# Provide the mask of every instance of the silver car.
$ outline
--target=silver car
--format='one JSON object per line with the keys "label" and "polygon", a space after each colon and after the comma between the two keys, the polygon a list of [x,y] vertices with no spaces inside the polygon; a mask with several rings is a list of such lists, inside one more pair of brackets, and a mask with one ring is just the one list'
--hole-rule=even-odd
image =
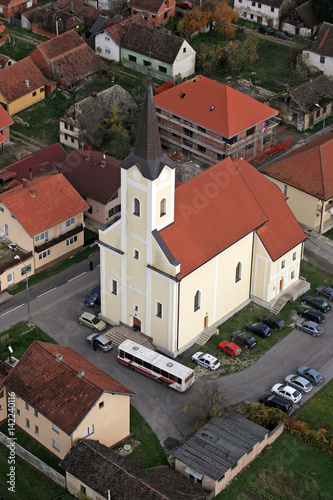
{"label": "silver car", "polygon": [[290,374],[292,375],[288,375],[285,379],[285,382],[290,386],[294,388],[303,393],[308,393],[313,387],[313,386],[310,381],[298,375]]}
{"label": "silver car", "polygon": [[296,324],[296,329],[304,331],[307,333],[311,334],[312,336],[316,337],[322,334],[323,332],[323,327],[318,324],[315,322],[308,320],[299,320]]}
{"label": "silver car", "polygon": [[93,334],[90,334],[87,338],[87,340],[88,344],[93,346],[94,350],[100,349],[101,351],[106,352],[107,352],[112,349],[113,346],[111,341],[107,338],[102,335],[96,334],[97,333]]}

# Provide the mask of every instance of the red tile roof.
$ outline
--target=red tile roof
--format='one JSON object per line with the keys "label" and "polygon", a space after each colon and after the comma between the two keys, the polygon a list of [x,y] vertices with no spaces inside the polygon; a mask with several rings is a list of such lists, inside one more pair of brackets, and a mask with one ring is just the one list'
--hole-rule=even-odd
{"label": "red tile roof", "polygon": [[[16,100],[48,84],[48,81],[34,63],[30,57],[27,57],[1,70],[0,75],[0,92],[8,103],[14,102]],[[26,81],[28,81],[29,86],[26,85]]]}
{"label": "red tile roof", "polygon": [[0,105],[0,130],[2,130],[7,127],[13,124],[14,123],[12,119],[8,114],[4,108]]}
{"label": "red tile roof", "polygon": [[35,178],[28,182],[26,187],[22,184],[0,194],[0,201],[6,206],[27,232],[31,236],[35,235],[61,223],[67,219],[75,216],[88,209],[88,205],[65,178],[61,173],[56,175],[48,175]]}
{"label": "red tile roof", "polygon": [[230,87],[205,77],[199,75],[195,80],[185,82],[162,92],[155,97],[155,103],[156,107],[182,117],[212,131],[217,132],[227,139],[253,126],[278,114],[277,110],[265,105],[246,95]]}
{"label": "red tile roof", "polygon": [[2,385],[4,380],[11,370],[3,361],[0,361],[0,395],[2,391],[4,386]]}
{"label": "red tile roof", "polygon": [[[11,164],[4,168],[0,169],[0,178],[4,178],[7,174],[8,171],[16,173],[15,178],[21,181],[23,178],[30,179],[30,176],[35,177],[43,175],[47,172],[53,171],[63,163],[69,155],[67,153],[59,143],[54,144],[46,147],[16,162]],[[0,115],[3,108],[0,107]]]}
{"label": "red tile roof", "polygon": [[96,151],[90,151],[74,150],[63,164],[60,171],[78,192],[84,198],[88,197],[106,205],[110,200],[114,194],[120,187],[120,160]]}
{"label": "red tile roof", "polygon": [[333,197],[333,131],[326,134],[285,156],[279,161],[262,169],[263,173],[284,183],[318,198],[322,200],[327,200]]}
{"label": "red tile roof", "polygon": [[304,234],[285,201],[286,198],[276,186],[269,181],[253,167],[244,160],[232,161],[229,157],[177,188],[175,192],[175,212],[174,223],[162,230],[160,234],[175,259],[181,262],[179,278],[184,277],[250,233],[256,230],[273,261],[294,247],[306,238]]}
{"label": "red tile roof", "polygon": [[132,8],[136,8],[150,11],[151,12],[158,13],[161,8],[165,2],[163,1],[165,0],[130,0],[128,5]]}
{"label": "red tile roof", "polygon": [[[43,342],[34,341],[5,380],[4,385],[10,390],[14,392],[26,402],[70,436],[99,398],[105,392],[130,396],[135,394],[126,387],[69,348]],[[78,370],[83,370],[85,374],[81,377],[78,376]],[[56,360],[57,353],[63,356],[61,361]]]}
{"label": "red tile roof", "polygon": [[63,76],[68,81],[76,79],[92,71],[96,70],[102,65],[102,61],[95,53],[81,38],[73,29],[64,33],[56,37],[39,44],[34,50],[39,50]]}
{"label": "red tile roof", "polygon": [[141,24],[148,25],[147,21],[139,14],[137,14],[123,20],[118,20],[111,26],[105,29],[105,30],[117,44],[121,46],[123,40],[129,28],[133,22]]}

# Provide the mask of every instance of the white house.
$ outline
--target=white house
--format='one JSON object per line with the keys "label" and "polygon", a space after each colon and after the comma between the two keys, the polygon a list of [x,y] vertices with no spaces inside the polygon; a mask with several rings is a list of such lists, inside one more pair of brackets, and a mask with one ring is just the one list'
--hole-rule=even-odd
{"label": "white house", "polygon": [[234,9],[237,13],[239,17],[248,20],[256,22],[259,24],[265,25],[274,28],[279,28],[279,10],[284,0],[263,0],[259,1],[245,0],[234,0]]}
{"label": "white house", "polygon": [[310,68],[312,67],[322,71],[325,75],[329,76],[333,76],[333,24],[328,23],[324,22],[321,27],[312,47],[308,50],[303,50],[303,60]]}

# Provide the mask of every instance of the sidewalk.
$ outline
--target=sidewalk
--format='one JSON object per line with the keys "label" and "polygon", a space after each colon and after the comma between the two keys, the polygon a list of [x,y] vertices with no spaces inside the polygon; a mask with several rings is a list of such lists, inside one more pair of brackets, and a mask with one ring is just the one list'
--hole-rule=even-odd
{"label": "sidewalk", "polygon": [[329,273],[333,275],[333,241],[321,234],[315,230],[301,223],[302,228],[307,235],[307,239],[305,243],[304,254],[304,260],[309,262],[318,268]]}

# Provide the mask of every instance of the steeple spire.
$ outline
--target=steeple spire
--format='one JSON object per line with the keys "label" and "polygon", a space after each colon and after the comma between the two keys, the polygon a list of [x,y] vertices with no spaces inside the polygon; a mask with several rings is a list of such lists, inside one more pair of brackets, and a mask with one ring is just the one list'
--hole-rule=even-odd
{"label": "steeple spire", "polygon": [[138,130],[134,149],[130,154],[120,165],[121,168],[128,169],[135,165],[137,165],[143,176],[148,179],[155,180],[159,175],[165,164],[174,169],[175,165],[174,162],[162,152],[162,150],[154,101],[150,73],[148,79],[146,93],[142,107]]}

